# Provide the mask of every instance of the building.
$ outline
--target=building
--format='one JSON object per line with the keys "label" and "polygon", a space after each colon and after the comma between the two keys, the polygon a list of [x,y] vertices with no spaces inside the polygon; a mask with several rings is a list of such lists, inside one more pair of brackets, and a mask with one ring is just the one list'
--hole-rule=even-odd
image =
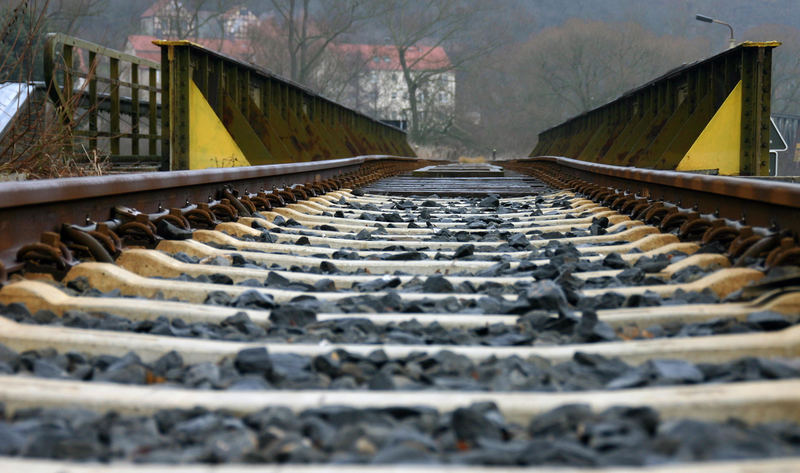
{"label": "building", "polygon": [[140,31],[142,35],[160,38],[183,39],[189,39],[193,40],[207,38],[241,40],[246,39],[250,28],[259,23],[259,18],[251,10],[241,7],[235,7],[221,14],[211,10],[196,9],[179,0],[159,0],[151,5],[140,17]]}
{"label": "building", "polygon": [[[411,100],[405,73],[422,86],[415,90],[417,117],[424,130],[443,130],[452,122],[455,112],[456,79],[450,60],[442,47],[410,46],[404,54],[405,72],[396,47],[392,45],[352,44],[328,44],[322,59],[310,86],[374,117],[403,129],[412,128]],[[245,61],[257,60],[270,69],[286,73],[277,66],[287,61],[283,35],[269,14],[259,18],[249,9],[236,7],[222,14],[199,10],[191,11],[179,0],[159,0],[149,7],[140,17],[141,34],[128,36],[125,49],[126,53],[156,61],[160,61],[160,49],[152,43],[157,39],[188,39],[208,48]]]}
{"label": "building", "polygon": [[[357,58],[362,70],[355,81],[347,101],[353,106],[375,116],[379,119],[405,129],[411,123],[411,107],[408,89],[397,48],[390,45],[340,44],[333,47],[344,55]],[[456,83],[450,60],[442,47],[413,46],[406,51],[405,60],[409,74],[417,77],[424,76],[424,86],[416,91],[418,113],[421,121],[431,126],[442,125],[451,120],[455,112]]]}
{"label": "building", "polygon": [[258,26],[261,20],[250,10],[246,8],[236,8],[227,12],[223,17],[225,32],[225,37],[237,40],[243,40],[247,39],[251,29]]}
{"label": "building", "polygon": [[[161,49],[153,42],[160,39],[188,39],[204,47],[247,62],[252,55],[251,43],[247,38],[248,31],[261,21],[250,10],[243,8],[234,8],[222,14],[201,10],[191,11],[179,0],[159,0],[151,5],[140,17],[140,30],[142,34],[131,35],[127,37],[124,49],[125,53],[157,62],[161,62]],[[122,80],[129,80],[128,71],[122,71]],[[161,80],[159,72],[155,81],[160,87]],[[146,91],[142,91],[142,101],[147,99]],[[140,77],[145,78],[146,71],[140,70]]]}
{"label": "building", "polygon": [[245,8],[234,8],[221,15],[210,11],[191,11],[178,0],[159,0],[150,6],[140,17],[140,34],[128,36],[124,50],[126,53],[159,62],[161,58],[160,48],[152,43],[159,39],[188,39],[202,46],[242,60],[249,60],[252,54],[251,43],[247,37],[250,30],[260,24],[259,18],[251,11]]}

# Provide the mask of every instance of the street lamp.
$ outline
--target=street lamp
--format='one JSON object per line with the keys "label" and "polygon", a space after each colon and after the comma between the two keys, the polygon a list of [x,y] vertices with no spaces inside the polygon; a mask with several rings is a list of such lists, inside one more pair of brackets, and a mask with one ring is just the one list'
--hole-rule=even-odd
{"label": "street lamp", "polygon": [[715,23],[727,26],[729,28],[730,32],[729,45],[729,49],[733,48],[735,45],[734,33],[733,28],[730,24],[701,14],[696,14],[696,20],[709,23]]}

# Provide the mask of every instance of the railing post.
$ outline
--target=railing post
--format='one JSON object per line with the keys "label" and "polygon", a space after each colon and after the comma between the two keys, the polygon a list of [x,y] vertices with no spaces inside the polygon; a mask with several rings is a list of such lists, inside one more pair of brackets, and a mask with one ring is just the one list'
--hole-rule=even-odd
{"label": "railing post", "polygon": [[161,53],[161,80],[162,100],[161,98],[162,112],[161,128],[162,136],[162,147],[161,151],[162,157],[160,170],[167,171],[172,170],[172,145],[171,145],[173,106],[173,97],[171,80],[173,65],[173,51],[169,48],[162,48]]}
{"label": "railing post", "polygon": [[112,155],[118,155],[120,151],[120,107],[119,60],[113,57],[110,61],[110,79],[111,83],[110,106],[110,147]]}
{"label": "railing post", "polygon": [[137,155],[139,154],[139,138],[140,134],[139,125],[140,116],[139,99],[139,76],[138,65],[134,64],[131,64],[131,84],[130,88],[131,92],[131,113],[132,123],[131,136],[132,134],[131,150],[132,154]]}
{"label": "railing post", "polygon": [[95,136],[89,138],[89,147],[92,152],[97,150],[98,141],[97,137],[98,127],[98,117],[97,82],[97,70],[99,63],[99,59],[96,52],[92,51],[89,54],[89,109],[89,128],[90,134]]}
{"label": "railing post", "polygon": [[74,83],[72,75],[73,59],[73,47],[67,44],[63,45],[62,56],[65,68],[64,73],[64,79],[63,92],[65,100],[65,104],[69,109],[73,105],[72,100]]}
{"label": "railing post", "polygon": [[170,45],[162,49],[162,68],[165,72],[162,82],[163,93],[168,97],[169,105],[168,119],[169,127],[169,145],[167,157],[171,170],[184,170],[189,169],[189,158],[190,154],[189,143],[189,98],[191,73],[190,66],[190,53],[189,48]]}
{"label": "railing post", "polygon": [[[158,70],[153,67],[149,67],[148,89],[149,93],[148,105],[149,119],[148,125],[149,145],[149,149],[148,151],[151,156],[155,156],[157,152],[157,144],[158,126],[159,126],[157,118],[157,92]],[[163,92],[161,99],[163,102]]]}
{"label": "railing post", "polygon": [[742,97],[741,160],[742,174],[749,174],[763,176],[769,175],[769,147],[770,105],[771,83],[770,79],[771,63],[771,50],[763,48],[744,48],[741,55],[742,67]]}

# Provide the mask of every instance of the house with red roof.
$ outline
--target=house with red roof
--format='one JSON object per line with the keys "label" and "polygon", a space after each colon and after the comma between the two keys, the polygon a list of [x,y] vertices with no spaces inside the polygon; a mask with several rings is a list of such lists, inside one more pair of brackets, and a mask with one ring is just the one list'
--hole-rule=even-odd
{"label": "house with red roof", "polygon": [[213,38],[246,39],[249,28],[258,24],[259,20],[258,16],[247,8],[239,6],[234,7],[223,13],[193,7],[191,2],[186,2],[179,0],[157,0],[140,15],[140,32],[144,35],[154,36],[161,38],[192,39]]}
{"label": "house with red roof", "polygon": [[[354,97],[355,107],[367,111],[382,120],[403,128],[407,127],[411,118],[408,88],[397,47],[390,45],[350,44],[339,44],[334,46],[341,54],[358,58],[359,63],[363,65],[364,72],[360,74],[355,86]],[[437,121],[450,120],[455,112],[456,81],[450,60],[443,47],[412,46],[406,50],[404,57],[408,73],[412,75],[425,74],[424,86],[416,92],[420,119],[424,121]]]}
{"label": "house with red roof", "polygon": [[[317,72],[322,83],[339,81],[336,90],[346,92],[337,99],[352,107],[405,129],[411,119],[409,91],[404,74],[425,76],[424,85],[416,91],[417,108],[421,122],[451,121],[455,111],[456,82],[451,62],[442,46],[414,45],[405,50],[405,73],[396,47],[388,44],[329,44],[326,49],[326,56]],[[128,36],[124,52],[160,62],[161,50],[153,42],[157,39],[188,39],[203,46],[241,60],[250,61],[261,56],[257,50],[264,44],[254,42],[249,38],[266,35],[280,41],[283,34],[269,14],[259,18],[248,9],[236,7],[221,15],[213,12],[190,11],[187,3],[180,0],[157,0],[140,16],[140,34]]]}
{"label": "house with red roof", "polygon": [[192,11],[180,0],[158,0],[140,15],[140,34],[128,36],[124,52],[160,62],[160,49],[152,42],[158,39],[188,39],[203,46],[243,60],[248,60],[251,55],[251,46],[247,36],[250,29],[259,24],[260,20],[253,12],[245,8],[236,7],[222,14],[202,10]]}

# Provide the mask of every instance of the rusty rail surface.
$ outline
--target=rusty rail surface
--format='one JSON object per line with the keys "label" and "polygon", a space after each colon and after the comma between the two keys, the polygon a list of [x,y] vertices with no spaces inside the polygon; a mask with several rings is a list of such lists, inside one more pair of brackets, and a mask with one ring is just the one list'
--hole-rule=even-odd
{"label": "rusty rail surface", "polygon": [[774,252],[769,262],[795,260],[799,258],[797,245],[800,232],[800,185],[796,184],[733,177],[713,176],[597,164],[561,157],[546,156],[503,162],[504,167],[535,176],[553,186],[572,189],[601,200],[603,204],[615,209],[625,210],[650,223],[658,223],[663,231],[678,228],[681,235],[702,233],[704,242],[719,240],[729,245],[729,253],[740,260],[756,252]]}
{"label": "rusty rail surface", "polygon": [[[594,165],[554,157],[503,162],[501,166],[453,165],[417,159],[365,156],[337,161],[39,182],[0,187],[1,236],[44,229],[40,243],[27,243],[15,252],[23,271],[0,289],[0,344],[27,357],[44,350],[56,356],[134,359],[142,374],[109,379],[71,367],[61,378],[24,368],[0,375],[5,420],[31,422],[21,410],[74,407],[96,411],[112,422],[131,414],[147,420],[168,408],[205,416],[219,409],[237,419],[275,407],[299,413],[352,407],[351,421],[359,422],[375,408],[393,410],[401,423],[419,409],[451,416],[449,421],[424,422],[428,431],[446,429],[459,410],[492,404],[509,432],[527,423],[529,438],[552,442],[552,410],[578,403],[595,412],[623,409],[623,422],[642,412],[655,433],[670,419],[723,422],[746,429],[735,446],[750,454],[785,458],[720,463],[706,451],[707,439],[695,456],[712,463],[686,466],[682,445],[662,452],[677,464],[657,468],[658,472],[719,471],[799,471],[794,430],[800,420],[800,373],[767,363],[795,363],[800,355],[800,287],[793,266],[800,261],[800,248],[790,228],[753,228],[718,216],[699,213],[707,200],[725,199],[774,207],[797,201],[796,188],[786,187],[762,196],[763,183]],[[231,379],[247,376],[239,361],[254,349],[267,356],[256,366],[308,358],[307,369],[294,362],[262,376],[271,382],[246,391],[219,376],[191,382],[195,366],[232,366]],[[38,461],[36,449],[0,455],[0,471],[27,471],[37,464],[50,473],[91,466],[78,448]],[[288,462],[285,472],[351,471],[332,454],[309,467],[292,465],[296,457],[244,455],[263,447],[255,436],[225,461]],[[370,376],[446,350],[472,366],[432,371],[422,365],[379,385]],[[607,374],[628,384],[616,387],[591,371],[614,373],[619,363],[637,363],[636,373],[653,365],[679,366],[647,379]],[[156,460],[149,445],[129,455],[108,446],[111,471],[140,471],[139,461]],[[786,423],[787,450],[751,449],[769,427],[751,426],[768,422]],[[630,444],[587,441],[580,449],[617,453],[628,463]],[[603,415],[570,425],[567,435],[580,437],[594,425],[621,425]],[[499,437],[485,448],[503,459],[518,437]],[[464,195],[430,196],[443,188],[440,174],[457,181]],[[510,381],[511,369],[493,368],[509,379],[500,384],[489,371],[493,363],[515,364],[520,381]],[[668,201],[684,191],[699,199],[693,211]],[[471,444],[445,441],[430,453],[464,452]],[[390,330],[406,325],[434,335],[392,336]],[[370,374],[345,367],[379,355]],[[647,436],[641,447],[679,440]],[[297,437],[323,452],[302,426]],[[86,422],[99,439],[110,427]],[[263,432],[285,418],[264,416]],[[115,438],[136,441],[131,430],[120,430]],[[384,466],[363,465],[365,472],[389,472]],[[185,457],[198,468],[210,456]],[[480,198],[474,198],[482,189],[503,194]],[[291,379],[286,368],[310,377]],[[153,464],[141,473],[167,468]],[[183,433],[164,429],[164,438]],[[429,195],[407,196],[413,188]],[[539,461],[519,456],[522,465]],[[375,448],[363,458],[379,458]],[[239,464],[219,471],[240,471]]]}
{"label": "rusty rail surface", "polygon": [[[41,251],[50,252],[54,257],[60,247],[62,259],[69,260],[70,251],[64,243],[75,239],[75,233],[61,224],[79,225],[82,233],[95,232],[94,239],[106,240],[100,233],[130,222],[144,223],[164,215],[180,215],[199,209],[207,214],[226,200],[236,209],[242,210],[237,198],[276,200],[291,198],[292,193],[312,193],[348,185],[356,185],[412,167],[419,167],[421,160],[379,156],[361,156],[353,158],[316,162],[172,172],[133,174],[21,182],[0,183],[0,277],[5,277],[5,273],[22,269],[20,251],[42,239],[45,246],[27,255],[34,259],[42,256]],[[148,239],[153,237],[153,229],[139,227]],[[86,250],[87,243],[83,241],[77,250]]]}
{"label": "rusty rail surface", "polygon": [[[232,215],[247,215],[253,200],[263,205],[282,205],[296,193],[312,193],[365,183],[429,164],[420,159],[377,156],[362,157],[316,162],[147,174],[81,178],[0,184],[0,273],[22,269],[23,263],[53,265],[68,269],[73,251],[101,260],[110,259],[120,235],[108,230],[122,229],[120,233],[129,240],[154,241],[157,237],[152,222],[169,215],[179,218],[188,213],[198,214],[215,221],[230,221]],[[553,186],[571,189],[597,199],[605,205],[658,225],[665,231],[676,230],[683,237],[702,235],[704,241],[720,241],[729,246],[729,253],[733,259],[742,261],[755,253],[771,252],[770,262],[784,264],[799,258],[797,244],[800,225],[796,217],[800,208],[800,185],[593,164],[560,157],[523,158],[501,163],[508,169],[531,175]],[[29,247],[41,239],[40,247]]]}

